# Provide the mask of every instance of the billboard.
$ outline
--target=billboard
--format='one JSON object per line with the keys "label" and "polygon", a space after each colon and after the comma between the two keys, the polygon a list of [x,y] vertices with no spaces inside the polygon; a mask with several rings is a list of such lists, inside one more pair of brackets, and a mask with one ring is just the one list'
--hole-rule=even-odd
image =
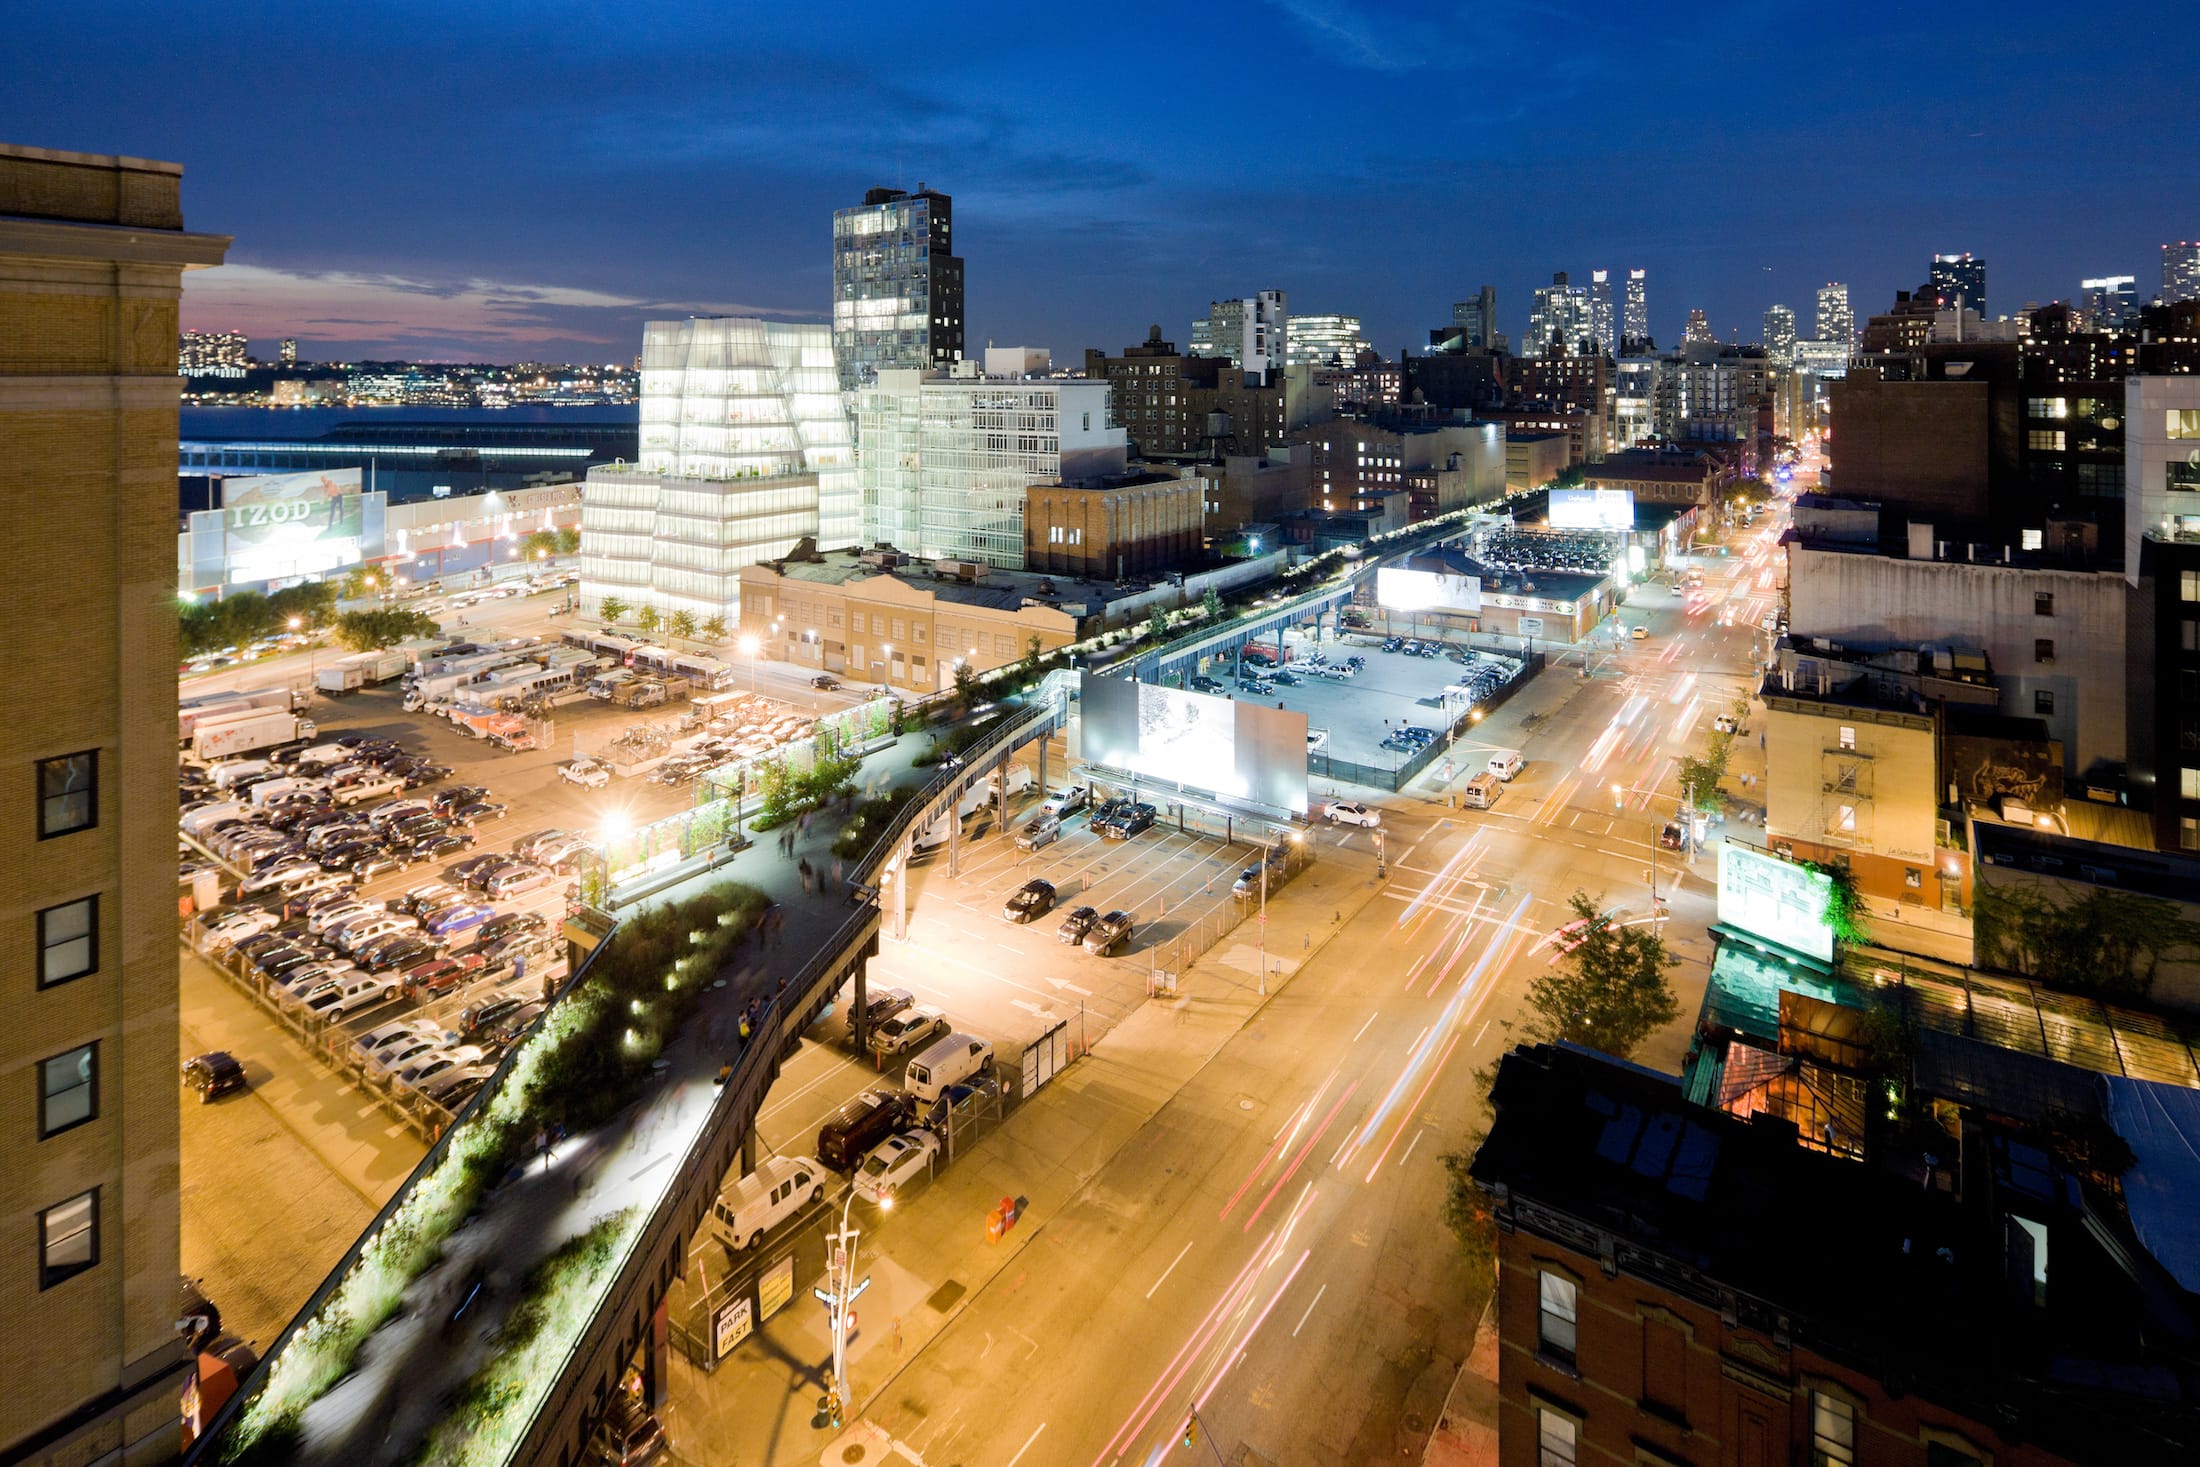
{"label": "billboard", "polygon": [[1549,495],[1549,525],[1555,529],[1585,529],[1631,531],[1636,524],[1633,493],[1627,490],[1552,489]]}
{"label": "billboard", "polygon": [[1380,566],[1377,572],[1377,602],[1387,610],[1412,613],[1433,611],[1478,614],[1482,608],[1479,577],[1469,575]]}
{"label": "billboard", "polygon": [[227,583],[249,583],[324,572],[380,553],[383,495],[362,493],[363,469],[352,468],[292,474],[235,477],[222,480],[222,508],[208,515],[193,515],[193,538],[201,534],[199,520],[219,515],[220,552]]}
{"label": "billboard", "polygon": [[1729,840],[1719,847],[1718,921],[1820,962],[1831,962],[1833,932],[1825,917],[1832,882],[1824,873]]}
{"label": "billboard", "polygon": [[1082,693],[1082,757],[1091,763],[1125,770],[1163,782],[1298,813],[1308,810],[1305,714],[1117,677],[1087,676]]}

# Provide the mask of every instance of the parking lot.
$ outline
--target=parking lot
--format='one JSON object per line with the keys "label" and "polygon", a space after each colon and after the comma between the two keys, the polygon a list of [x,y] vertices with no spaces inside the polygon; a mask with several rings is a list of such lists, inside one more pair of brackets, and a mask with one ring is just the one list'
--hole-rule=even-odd
{"label": "parking lot", "polygon": [[[1285,638],[1289,658],[1280,669],[1265,669],[1283,675],[1261,680],[1259,691],[1240,685],[1234,661],[1215,658],[1201,671],[1229,697],[1261,701],[1303,712],[1308,716],[1310,753],[1327,759],[1379,769],[1395,769],[1410,760],[1417,742],[1441,739],[1451,720],[1474,705],[1465,697],[1445,698],[1444,689],[1473,685],[1477,674],[1487,674],[1483,687],[1518,671],[1519,659],[1493,652],[1427,643],[1434,655],[1412,655],[1402,650],[1384,651],[1387,638],[1362,632],[1321,639],[1294,631]],[[1334,679],[1305,670],[1310,656],[1318,652],[1332,665],[1354,656],[1363,663],[1349,678]],[[1316,779],[1317,788],[1335,782]]]}

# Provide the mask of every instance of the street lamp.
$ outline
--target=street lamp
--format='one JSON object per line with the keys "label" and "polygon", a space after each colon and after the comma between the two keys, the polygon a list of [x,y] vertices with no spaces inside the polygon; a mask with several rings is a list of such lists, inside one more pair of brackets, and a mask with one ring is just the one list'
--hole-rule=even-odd
{"label": "street lamp", "polygon": [[760,651],[760,640],[753,634],[742,635],[737,645],[742,655],[748,659],[751,673],[751,690],[753,695],[757,690],[757,658]]}

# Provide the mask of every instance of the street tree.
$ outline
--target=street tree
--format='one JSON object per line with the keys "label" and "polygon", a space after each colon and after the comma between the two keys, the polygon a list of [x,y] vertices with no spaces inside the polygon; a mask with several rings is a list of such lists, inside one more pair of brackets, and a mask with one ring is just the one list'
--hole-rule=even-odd
{"label": "street tree", "polygon": [[636,623],[637,629],[646,635],[654,634],[662,624],[662,617],[655,606],[645,604],[637,614]]}
{"label": "street tree", "polygon": [[1148,621],[1147,632],[1149,639],[1157,643],[1165,641],[1169,633],[1169,624],[1166,611],[1157,605]]}
{"label": "street tree", "polygon": [[439,634],[440,628],[434,618],[418,612],[394,608],[342,613],[335,621],[335,637],[342,646],[355,651],[379,650],[413,638],[433,637]]}
{"label": "street tree", "polygon": [[555,554],[566,556],[576,554],[580,547],[580,531],[572,526],[556,530]]}
{"label": "street tree", "polygon": [[722,616],[713,615],[702,623],[699,630],[702,637],[712,642],[723,642],[727,634],[727,629]]}
{"label": "street tree", "polygon": [[538,530],[528,534],[521,542],[521,552],[524,559],[531,561],[542,559],[557,553],[558,541],[557,532],[550,530]]}
{"label": "street tree", "polygon": [[694,638],[696,631],[696,619],[693,613],[685,608],[672,613],[668,621],[668,634],[676,639],[686,640]]}
{"label": "street tree", "polygon": [[599,614],[606,623],[617,624],[624,618],[630,608],[627,603],[617,596],[604,596],[599,605]]}
{"label": "street tree", "polygon": [[1678,964],[1651,923],[1632,925],[1606,919],[1584,892],[1576,890],[1568,905],[1582,925],[1579,943],[1552,968],[1531,982],[1527,996],[1528,1014],[1519,1027],[1529,1042],[1572,1042],[1626,1059],[1652,1034],[1680,1016],[1680,1007],[1665,973]]}
{"label": "street tree", "polygon": [[1217,590],[1211,586],[1204,591],[1201,601],[1201,608],[1204,618],[1210,622],[1220,619],[1224,611],[1222,599]]}

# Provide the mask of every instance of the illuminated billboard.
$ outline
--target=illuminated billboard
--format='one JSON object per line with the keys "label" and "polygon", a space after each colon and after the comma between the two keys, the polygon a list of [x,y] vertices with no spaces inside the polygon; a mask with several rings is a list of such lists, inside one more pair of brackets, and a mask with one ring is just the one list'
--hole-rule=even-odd
{"label": "illuminated billboard", "polygon": [[[380,554],[384,495],[362,493],[363,469],[350,468],[294,474],[232,477],[222,481],[222,506],[219,512],[221,558],[228,583],[250,583],[318,573],[360,563],[368,554]],[[200,520],[213,516],[193,515],[193,537],[202,534]]]}
{"label": "illuminated billboard", "polygon": [[1720,846],[1717,913],[1719,922],[1821,962],[1831,961],[1833,938],[1826,914],[1832,881],[1824,873],[1729,840]]}
{"label": "illuminated billboard", "polygon": [[1472,615],[1481,612],[1482,604],[1479,577],[1452,573],[1388,567],[1380,567],[1377,572],[1377,602],[1387,610],[1410,613],[1429,612],[1453,612]]}
{"label": "illuminated billboard", "polygon": [[1308,721],[1303,713],[1115,677],[1087,676],[1083,685],[1081,751],[1084,760],[1206,793],[1249,800],[1302,815],[1308,808],[1306,735]]}
{"label": "illuminated billboard", "polygon": [[1613,490],[1552,489],[1549,495],[1549,526],[1555,529],[1584,529],[1630,531],[1636,527],[1633,491]]}

